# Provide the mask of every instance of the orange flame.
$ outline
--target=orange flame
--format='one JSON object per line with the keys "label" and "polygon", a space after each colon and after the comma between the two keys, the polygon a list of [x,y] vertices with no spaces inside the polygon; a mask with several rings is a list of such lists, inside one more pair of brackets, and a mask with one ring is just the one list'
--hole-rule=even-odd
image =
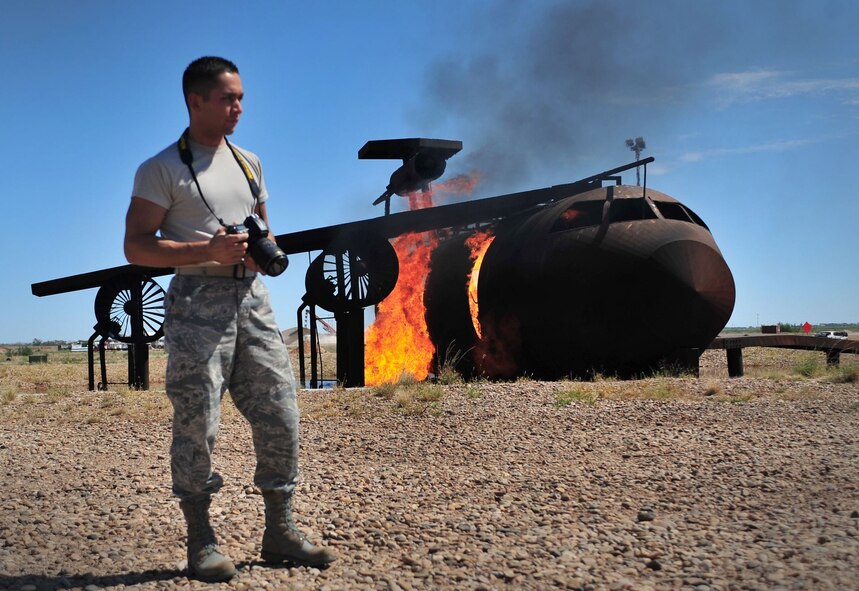
{"label": "orange flame", "polygon": [[421,380],[428,376],[434,352],[426,324],[423,300],[426,277],[431,254],[439,242],[432,233],[410,233],[399,237],[392,242],[398,256],[400,268],[398,281],[392,293],[378,305],[375,322],[368,328],[365,340],[365,384],[373,386],[388,382],[395,382],[405,373]]}
{"label": "orange flame", "polygon": [[460,174],[444,182],[434,185],[433,190],[434,194],[469,195],[473,192],[474,188],[479,184],[481,176],[478,171],[473,171],[467,174]]}
{"label": "orange flame", "polygon": [[427,208],[433,206],[432,195],[431,191],[423,191],[419,192],[408,193],[409,210],[414,210]]}
{"label": "orange flame", "polygon": [[465,243],[470,252],[470,259],[474,262],[468,280],[468,298],[469,308],[473,326],[478,337],[481,338],[481,329],[479,319],[478,293],[477,292],[480,269],[486,252],[491,244],[494,237],[491,232],[487,230],[478,232],[468,238]]}
{"label": "orange flame", "polygon": [[[425,285],[431,256],[439,241],[435,232],[405,234],[391,241],[399,260],[399,275],[397,283],[391,294],[377,306],[376,318],[365,334],[365,385],[372,386],[397,381],[404,373],[422,381],[428,376],[436,349],[430,339],[425,317],[424,297]],[[435,184],[435,190],[446,193],[459,194],[470,192],[480,179],[478,174],[456,176],[449,182]],[[433,191],[427,190],[408,194],[410,210],[433,207]]]}

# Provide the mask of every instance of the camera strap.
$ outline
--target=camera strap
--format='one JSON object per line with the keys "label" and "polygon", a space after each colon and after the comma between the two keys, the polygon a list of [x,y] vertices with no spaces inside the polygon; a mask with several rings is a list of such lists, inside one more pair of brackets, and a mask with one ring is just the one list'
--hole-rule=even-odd
{"label": "camera strap", "polygon": [[[202,201],[215,219],[219,222],[221,226],[226,228],[227,224],[220,217],[216,215],[212,208],[206,200],[203,193],[193,167],[193,155],[191,151],[188,139],[189,130],[187,127],[180,137],[177,143],[180,159],[188,168]],[[253,206],[252,213],[256,211],[259,199],[260,189],[258,184],[249,165],[245,159],[239,152],[225,137],[224,139],[226,143],[245,176],[249,186],[253,199]]]}

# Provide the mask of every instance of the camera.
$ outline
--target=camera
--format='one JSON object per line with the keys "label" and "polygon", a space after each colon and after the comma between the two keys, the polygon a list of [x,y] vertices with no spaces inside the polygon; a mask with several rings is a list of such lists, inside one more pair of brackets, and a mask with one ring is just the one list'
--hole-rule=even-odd
{"label": "camera", "polygon": [[277,276],[284,272],[288,265],[287,255],[272,241],[268,238],[269,230],[263,219],[255,214],[250,214],[241,225],[231,225],[226,227],[227,234],[248,233],[247,248],[248,252],[256,264],[266,275]]}

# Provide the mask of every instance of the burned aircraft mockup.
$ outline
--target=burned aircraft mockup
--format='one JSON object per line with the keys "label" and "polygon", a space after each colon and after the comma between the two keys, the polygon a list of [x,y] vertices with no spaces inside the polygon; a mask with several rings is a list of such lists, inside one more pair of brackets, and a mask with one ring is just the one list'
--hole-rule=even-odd
{"label": "burned aircraft mockup", "polygon": [[[425,294],[428,329],[441,354],[460,353],[459,371],[495,378],[507,378],[519,375],[552,378],[593,374],[634,375],[675,363],[686,364],[705,348],[726,324],[734,307],[735,289],[732,276],[707,226],[693,211],[668,195],[638,186],[611,185],[564,198],[543,207],[507,217],[491,227],[492,240],[478,268],[474,268],[464,234],[439,245],[433,256]],[[467,296],[468,275],[477,271],[477,323]]]}

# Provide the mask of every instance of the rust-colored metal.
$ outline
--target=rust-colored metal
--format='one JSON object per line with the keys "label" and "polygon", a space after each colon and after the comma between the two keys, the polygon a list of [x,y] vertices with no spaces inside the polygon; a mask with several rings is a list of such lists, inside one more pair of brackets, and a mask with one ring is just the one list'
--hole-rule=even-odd
{"label": "rust-colored metal", "polygon": [[735,291],[733,278],[707,226],[693,211],[664,193],[635,186],[609,186],[572,196],[540,209],[504,219],[494,227],[496,236],[483,259],[478,285],[479,318],[483,339],[467,338],[476,334],[464,321],[468,311],[462,309],[464,283],[433,278],[434,273],[461,275],[463,250],[455,244],[437,251],[426,294],[428,326],[441,354],[451,347],[469,353],[460,369],[501,379],[525,374],[543,378],[594,374],[635,375],[689,356],[689,351],[702,351],[724,327],[733,310]]}
{"label": "rust-colored metal", "polygon": [[436,361],[441,364],[453,365],[459,373],[468,379],[475,374],[474,349],[478,341],[478,335],[472,321],[467,288],[473,264],[470,258],[470,250],[465,243],[471,233],[463,233],[441,242],[432,254],[424,292],[425,318],[429,334],[436,349]]}
{"label": "rust-colored metal", "polygon": [[751,347],[769,347],[819,351],[837,351],[843,353],[859,354],[859,339],[839,339],[793,334],[779,333],[781,334],[770,334],[718,337],[713,340],[707,348],[712,349],[737,349]]}
{"label": "rust-colored metal", "polygon": [[726,354],[729,377],[740,377],[744,375],[743,356],[743,349],[747,347],[768,347],[820,351],[825,353],[827,365],[839,365],[841,353],[859,354],[859,340],[851,339],[840,339],[783,333],[777,334],[747,335],[727,337],[719,337],[713,340],[707,348],[712,349],[724,349]]}

